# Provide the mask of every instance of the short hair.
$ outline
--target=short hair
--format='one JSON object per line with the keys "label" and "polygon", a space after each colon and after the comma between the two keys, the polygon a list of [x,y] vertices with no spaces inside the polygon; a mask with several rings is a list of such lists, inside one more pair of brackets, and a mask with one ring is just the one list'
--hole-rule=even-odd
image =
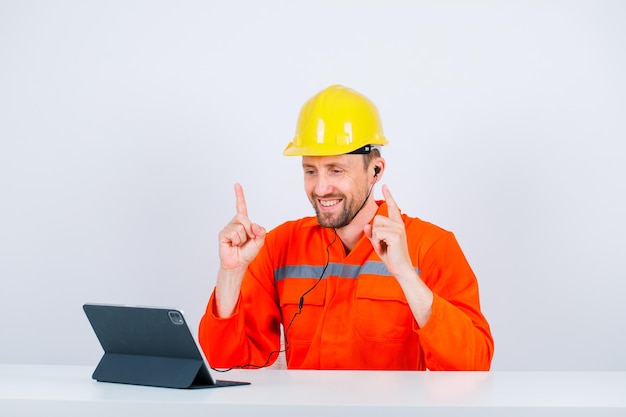
{"label": "short hair", "polygon": [[380,148],[375,146],[371,148],[370,152],[366,153],[363,154],[364,167],[366,171],[367,170],[372,160],[381,156]]}

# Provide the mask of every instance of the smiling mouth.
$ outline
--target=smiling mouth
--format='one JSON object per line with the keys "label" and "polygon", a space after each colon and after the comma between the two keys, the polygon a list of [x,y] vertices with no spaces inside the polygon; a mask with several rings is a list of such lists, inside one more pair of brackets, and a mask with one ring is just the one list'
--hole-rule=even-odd
{"label": "smiling mouth", "polygon": [[340,203],[342,201],[339,199],[335,199],[337,200],[318,200],[319,204],[323,207],[327,208],[332,207]]}

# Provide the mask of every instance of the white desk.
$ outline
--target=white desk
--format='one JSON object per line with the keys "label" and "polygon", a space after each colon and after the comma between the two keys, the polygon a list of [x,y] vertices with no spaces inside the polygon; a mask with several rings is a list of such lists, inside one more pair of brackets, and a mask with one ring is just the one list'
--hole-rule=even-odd
{"label": "white desk", "polygon": [[371,371],[322,371],[242,370],[213,375],[218,379],[248,380],[252,385],[196,390],[182,390],[102,383],[91,380],[92,367],[76,366],[0,365],[0,415],[4,417],[23,416],[153,417],[194,416],[210,417],[243,415],[251,417],[262,416],[316,417],[347,416],[506,416],[626,416],[626,372],[403,372]]}

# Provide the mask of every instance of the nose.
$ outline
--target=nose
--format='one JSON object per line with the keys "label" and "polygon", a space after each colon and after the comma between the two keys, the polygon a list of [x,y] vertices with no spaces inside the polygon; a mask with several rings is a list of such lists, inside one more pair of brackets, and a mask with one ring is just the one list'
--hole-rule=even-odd
{"label": "nose", "polygon": [[314,193],[318,196],[324,196],[332,193],[333,187],[329,178],[325,173],[318,173],[315,180]]}

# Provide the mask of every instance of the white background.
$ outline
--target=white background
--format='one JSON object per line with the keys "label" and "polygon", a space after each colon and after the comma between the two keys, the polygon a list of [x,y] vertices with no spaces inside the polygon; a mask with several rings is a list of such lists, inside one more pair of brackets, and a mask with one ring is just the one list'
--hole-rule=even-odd
{"label": "white background", "polygon": [[282,157],[282,150],[292,137],[299,108],[313,93],[339,82],[368,95],[379,108],[390,144],[382,150],[388,164],[384,177],[402,210],[454,232],[478,277],[483,311],[491,324],[496,347],[492,370],[626,370],[625,304],[626,214],[626,1],[335,1],[0,1],[0,363],[96,364],[102,351],[80,307],[87,301],[180,307],[196,328],[213,285],[217,264],[217,233],[234,214],[234,182],[244,184],[251,218],[269,229],[288,219],[313,214],[303,191],[299,158]]}

